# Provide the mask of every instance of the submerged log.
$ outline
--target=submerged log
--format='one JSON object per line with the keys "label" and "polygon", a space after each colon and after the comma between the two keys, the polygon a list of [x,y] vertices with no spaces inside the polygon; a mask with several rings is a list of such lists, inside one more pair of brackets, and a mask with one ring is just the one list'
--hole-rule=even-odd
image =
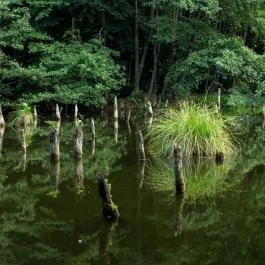
{"label": "submerged log", "polygon": [[50,156],[51,160],[58,160],[60,156],[59,143],[59,131],[56,129],[54,129],[50,134]]}
{"label": "submerged log", "polygon": [[178,145],[175,142],[174,147],[174,168],[175,180],[175,184],[176,192],[179,193],[184,193],[185,191],[185,184],[183,172],[182,159],[182,148]]}
{"label": "submerged log", "polygon": [[101,199],[102,205],[102,212],[105,219],[110,220],[117,220],[119,217],[118,207],[116,206],[112,200],[111,189],[111,185],[110,185],[102,174],[98,174],[97,178],[98,180],[98,185],[99,195]]}
{"label": "submerged log", "polygon": [[75,156],[78,158],[82,158],[83,154],[83,132],[82,127],[76,127],[75,138]]}
{"label": "submerged log", "polygon": [[5,121],[3,116],[1,104],[0,105],[0,127],[5,127]]}
{"label": "submerged log", "polygon": [[117,120],[118,118],[118,109],[117,98],[115,95],[114,102],[114,119]]}
{"label": "submerged log", "polygon": [[61,115],[58,104],[56,104],[56,119],[57,121],[61,121]]}

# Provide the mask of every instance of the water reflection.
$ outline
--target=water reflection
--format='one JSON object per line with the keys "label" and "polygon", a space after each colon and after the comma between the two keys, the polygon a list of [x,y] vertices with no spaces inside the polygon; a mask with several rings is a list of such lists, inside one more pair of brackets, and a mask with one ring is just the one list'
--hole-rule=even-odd
{"label": "water reflection", "polygon": [[79,158],[75,159],[75,166],[76,182],[77,192],[81,192],[83,190],[84,186],[84,175],[83,164],[83,160],[82,158]]}

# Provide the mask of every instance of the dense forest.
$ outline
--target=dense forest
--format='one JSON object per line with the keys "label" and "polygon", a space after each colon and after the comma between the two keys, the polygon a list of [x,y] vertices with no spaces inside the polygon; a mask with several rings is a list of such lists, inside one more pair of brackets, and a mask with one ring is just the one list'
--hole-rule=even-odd
{"label": "dense forest", "polygon": [[248,105],[261,103],[265,88],[265,59],[264,55],[265,35],[265,0],[183,0],[179,1],[169,0],[110,0],[106,1],[100,0],[1,0],[0,5],[0,76],[1,80],[0,85],[1,101],[5,104],[24,102],[35,104],[42,102],[57,102],[65,104],[82,104],[88,106],[99,106],[116,95],[123,97],[132,96],[135,100],[156,95],[164,99],[215,92],[219,86],[225,94],[227,105]]}

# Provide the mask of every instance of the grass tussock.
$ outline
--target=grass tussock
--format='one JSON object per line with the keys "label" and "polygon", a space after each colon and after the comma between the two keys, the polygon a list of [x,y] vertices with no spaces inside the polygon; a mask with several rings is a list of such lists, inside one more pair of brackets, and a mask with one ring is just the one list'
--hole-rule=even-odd
{"label": "grass tussock", "polygon": [[231,134],[230,135],[226,120],[213,109],[212,109],[192,103],[182,102],[178,108],[168,108],[160,112],[157,118],[154,119],[152,126],[147,133],[148,145],[150,153],[157,156],[171,154],[174,142],[175,142],[181,145],[185,156],[189,157],[193,156],[204,157],[210,157],[214,155],[218,152],[221,152],[225,154],[229,154],[234,150],[234,146]]}
{"label": "grass tussock", "polygon": [[32,124],[33,120],[33,115],[31,107],[28,104],[24,103],[20,105],[19,105],[15,111],[11,113],[11,122],[12,126],[13,124],[21,126],[26,126]]}

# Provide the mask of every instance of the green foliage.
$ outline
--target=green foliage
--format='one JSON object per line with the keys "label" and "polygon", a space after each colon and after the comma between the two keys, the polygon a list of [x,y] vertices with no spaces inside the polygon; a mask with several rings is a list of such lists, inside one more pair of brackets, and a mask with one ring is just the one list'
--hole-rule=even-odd
{"label": "green foliage", "polygon": [[154,119],[152,126],[147,133],[149,151],[153,154],[160,156],[161,155],[172,154],[173,146],[175,142],[182,146],[183,150],[185,156],[190,157],[194,155],[201,157],[208,156],[210,157],[219,152],[226,154],[230,153],[235,149],[233,144],[232,137],[229,132],[225,120],[221,115],[217,115],[213,109],[209,109],[205,106],[201,106],[190,103],[184,102],[180,104],[179,109],[169,108],[162,111],[158,117]]}
{"label": "green foliage", "polygon": [[30,125],[33,121],[33,115],[31,107],[26,103],[18,104],[16,110],[11,113],[11,124],[20,125]]}

